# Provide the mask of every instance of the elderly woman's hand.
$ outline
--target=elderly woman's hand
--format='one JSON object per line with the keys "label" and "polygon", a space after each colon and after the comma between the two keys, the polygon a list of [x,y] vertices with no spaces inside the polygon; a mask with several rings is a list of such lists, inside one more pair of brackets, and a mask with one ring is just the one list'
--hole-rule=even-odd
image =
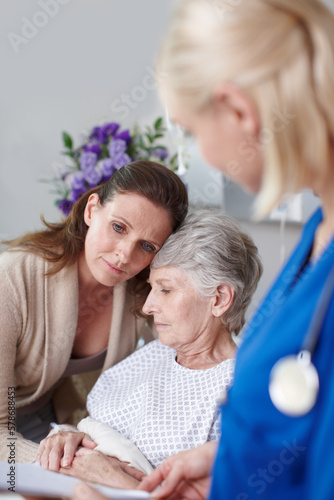
{"label": "elderly woman's hand", "polygon": [[68,467],[71,465],[76,452],[79,445],[93,450],[97,445],[88,435],[82,432],[61,431],[42,440],[38,449],[36,460],[43,468],[53,471],[59,471],[60,467]]}
{"label": "elderly woman's hand", "polygon": [[108,456],[99,451],[90,450],[86,448],[82,448],[77,452],[70,468],[61,468],[59,472],[88,481],[102,484],[116,488],[129,489],[136,489],[139,483],[146,474],[113,457]]}
{"label": "elderly woman's hand", "polygon": [[108,500],[108,497],[105,496],[98,491],[94,488],[85,483],[78,483],[74,489],[73,494],[70,500]]}
{"label": "elderly woman's hand", "polygon": [[142,481],[138,488],[140,490],[145,490],[151,492],[164,481],[163,485],[153,493],[153,497],[158,499],[171,498],[169,499],[202,500],[208,498],[211,481],[210,475],[217,448],[217,443],[213,442],[208,442],[201,446],[182,452],[167,459],[156,469]]}

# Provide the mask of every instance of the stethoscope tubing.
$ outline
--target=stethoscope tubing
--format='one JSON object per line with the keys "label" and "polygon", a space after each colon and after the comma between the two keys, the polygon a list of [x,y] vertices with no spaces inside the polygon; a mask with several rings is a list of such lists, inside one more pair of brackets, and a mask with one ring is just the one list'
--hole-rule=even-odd
{"label": "stethoscope tubing", "polygon": [[302,346],[298,354],[291,354],[279,359],[274,365],[270,373],[269,388],[269,394],[272,402],[277,409],[283,414],[294,417],[300,417],[306,415],[314,406],[317,400],[319,389],[319,377],[318,372],[311,359],[319,341],[320,335],[334,290],[334,264],[329,273],[318,299]]}
{"label": "stethoscope tubing", "polygon": [[334,265],[333,265],[326,280],[325,284],[318,300],[307,332],[302,346],[301,351],[307,351],[313,354],[317,345],[320,335],[321,329],[323,325],[329,306],[332,297],[334,292]]}

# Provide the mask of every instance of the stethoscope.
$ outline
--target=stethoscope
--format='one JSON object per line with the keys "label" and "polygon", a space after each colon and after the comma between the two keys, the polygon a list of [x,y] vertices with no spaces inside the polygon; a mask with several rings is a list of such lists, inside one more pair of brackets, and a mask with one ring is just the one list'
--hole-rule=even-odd
{"label": "stethoscope", "polygon": [[269,387],[269,394],[272,402],[277,409],[284,414],[295,417],[304,416],[312,409],[316,402],[319,390],[319,378],[317,370],[312,362],[311,357],[315,350],[334,289],[334,267],[332,267],[319,298],[309,327],[300,351],[297,355],[289,355],[278,360],[273,367],[270,374]]}

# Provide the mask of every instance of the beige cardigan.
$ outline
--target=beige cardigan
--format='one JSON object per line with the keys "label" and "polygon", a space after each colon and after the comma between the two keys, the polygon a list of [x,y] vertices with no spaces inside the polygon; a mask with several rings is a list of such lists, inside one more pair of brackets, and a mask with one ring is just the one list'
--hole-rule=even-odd
{"label": "beige cardigan", "polygon": [[[51,277],[45,277],[45,273],[50,269],[50,264],[39,256],[19,251],[11,252],[6,251],[0,255],[0,460],[7,462],[11,448],[7,445],[12,442],[16,462],[27,462],[34,461],[38,445],[26,440],[19,434],[11,435],[8,424],[12,408],[11,388],[15,387],[15,396],[17,409],[23,407],[35,401],[48,391],[61,377],[69,361],[77,325],[78,309],[78,278],[77,265],[67,267]],[[130,311],[133,304],[133,298],[128,292],[126,283],[115,286],[113,303],[112,320],[106,358],[103,369],[108,368],[133,352],[140,336],[144,334],[149,341],[153,338],[143,319],[136,318]],[[73,408],[69,408],[69,402],[79,404],[66,385],[67,389],[54,398],[59,423],[67,420]]]}

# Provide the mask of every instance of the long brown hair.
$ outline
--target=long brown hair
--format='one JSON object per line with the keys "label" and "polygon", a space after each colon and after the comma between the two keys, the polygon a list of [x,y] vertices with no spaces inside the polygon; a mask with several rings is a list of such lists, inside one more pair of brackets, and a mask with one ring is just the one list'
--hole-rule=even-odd
{"label": "long brown hair", "polygon": [[[76,202],[67,218],[59,223],[49,223],[41,216],[42,221],[46,229],[39,231],[27,233],[6,243],[9,250],[18,249],[38,254],[54,265],[47,275],[54,275],[67,265],[74,264],[83,250],[88,227],[84,220],[84,212],[89,196],[94,193],[98,194],[101,206],[112,200],[115,194],[133,192],[146,198],[156,205],[166,210],[172,224],[173,232],[183,221],[188,211],[188,198],[185,186],[176,174],[161,164],[149,161],[134,161],[117,170],[111,178],[103,184],[88,191]],[[137,297],[141,297],[136,312],[140,309],[147,294],[146,280],[148,275],[148,269],[145,269],[131,280],[132,288]]]}

